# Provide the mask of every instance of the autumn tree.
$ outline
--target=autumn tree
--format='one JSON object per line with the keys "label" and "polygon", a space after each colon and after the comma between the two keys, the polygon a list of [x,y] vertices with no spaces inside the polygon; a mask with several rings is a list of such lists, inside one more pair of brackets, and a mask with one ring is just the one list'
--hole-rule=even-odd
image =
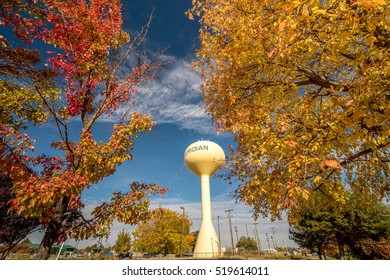
{"label": "autumn tree", "polygon": [[[147,221],[141,222],[133,233],[134,237],[134,243],[133,241],[134,250],[138,252],[147,252],[151,254],[171,254],[180,255],[180,250],[182,247],[182,252],[187,252],[192,250],[195,240],[195,236],[189,231],[192,223],[187,215],[183,215],[168,209],[162,208],[157,208],[152,211],[151,218]],[[183,243],[181,247],[181,242]]]}
{"label": "autumn tree", "polygon": [[201,26],[200,34],[201,46],[197,53],[199,59],[196,64],[201,71],[204,80],[202,91],[207,109],[220,132],[232,132],[237,145],[231,148],[228,177],[240,181],[236,194],[240,200],[253,207],[255,215],[261,214],[279,217],[282,210],[296,204],[299,197],[307,198],[316,190],[331,196],[336,204],[345,203],[344,185],[350,185],[364,193],[373,193],[382,198],[389,197],[390,95],[389,91],[390,53],[389,2],[384,0],[276,1],[240,0],[193,0],[193,9],[188,12],[189,17],[199,19]]}
{"label": "autumn tree", "polygon": [[[27,218],[13,211],[10,204],[15,197],[13,190],[14,182],[10,175],[10,167],[18,165],[19,156],[14,155],[20,151],[10,148],[19,140],[21,141],[17,144],[21,147],[27,147],[23,143],[23,138],[28,141],[28,136],[22,133],[22,130],[27,127],[27,123],[34,124],[39,124],[45,122],[48,113],[41,99],[37,94],[34,87],[29,87],[25,84],[32,84],[41,89],[47,100],[56,94],[51,81],[55,74],[53,70],[46,68],[40,68],[36,66],[42,62],[40,54],[37,50],[32,50],[19,46],[14,46],[10,40],[0,35],[0,125],[0,156],[4,160],[10,161],[5,165],[0,164],[0,224],[2,225],[0,230],[1,258],[4,259],[20,241],[30,233],[37,229],[41,228],[38,218]],[[21,172],[33,172],[27,166],[23,166]],[[5,1],[3,5],[10,4]]]}
{"label": "autumn tree", "polygon": [[130,233],[123,230],[118,233],[118,234],[116,242],[114,246],[114,249],[116,253],[123,254],[129,252],[129,251],[131,247],[131,240]]}
{"label": "autumn tree", "polygon": [[[40,228],[40,224],[37,218],[26,218],[13,212],[9,212],[10,208],[9,202],[13,199],[12,190],[12,179],[0,175],[0,244],[0,259],[5,259],[15,246],[23,240],[27,235]],[[22,242],[25,243],[26,239]]]}
{"label": "autumn tree", "polygon": [[[8,31],[0,37],[0,86],[1,90],[0,171],[12,179],[15,198],[11,200],[11,211],[29,218],[37,218],[46,230],[37,255],[42,259],[47,259],[53,242],[61,243],[70,237],[81,239],[107,234],[114,220],[134,225],[148,216],[149,196],[163,193],[167,190],[154,184],[131,183],[129,193],[115,192],[110,199],[94,209],[90,217],[84,217],[81,193],[92,185],[113,174],[119,165],[132,158],[132,151],[135,139],[142,133],[150,131],[154,123],[149,115],[129,112],[121,116],[118,109],[129,104],[142,82],[154,77],[160,65],[156,57],[148,58],[145,52],[140,49],[147,32],[151,18],[140,32],[131,37],[123,29],[120,0],[100,0],[49,0],[35,1],[25,0],[11,1],[5,0],[0,7],[0,24]],[[55,126],[58,137],[50,146],[56,150],[52,155],[33,153],[35,143],[23,129],[35,125]],[[114,125],[108,141],[94,141],[93,128],[99,118],[115,114],[120,115],[120,121]],[[44,55],[29,48],[34,41],[43,45],[42,49],[49,49]],[[7,37],[11,29],[20,41],[15,40]]]}

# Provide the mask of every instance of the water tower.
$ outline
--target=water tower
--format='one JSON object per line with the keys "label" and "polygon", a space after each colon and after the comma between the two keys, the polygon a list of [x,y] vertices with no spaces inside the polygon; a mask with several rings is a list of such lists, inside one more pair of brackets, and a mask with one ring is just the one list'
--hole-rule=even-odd
{"label": "water tower", "polygon": [[210,176],[219,170],[224,165],[225,157],[223,149],[215,143],[210,141],[205,141],[201,140],[192,144],[185,150],[184,159],[186,165],[188,169],[200,177],[201,181],[202,214],[202,222],[198,235],[194,252],[194,257],[211,257],[220,255],[220,244],[212,222],[211,213],[210,190]]}

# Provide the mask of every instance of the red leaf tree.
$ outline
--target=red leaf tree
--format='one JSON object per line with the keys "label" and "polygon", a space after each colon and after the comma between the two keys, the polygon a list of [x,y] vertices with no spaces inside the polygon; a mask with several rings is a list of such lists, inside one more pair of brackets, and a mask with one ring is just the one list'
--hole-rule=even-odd
{"label": "red leaf tree", "polygon": [[[46,65],[52,68],[37,70],[37,63],[26,65],[9,40],[0,35],[1,49],[6,51],[0,70],[5,77],[0,85],[8,95],[2,93],[1,106],[10,110],[2,112],[0,132],[1,149],[0,170],[14,181],[13,192],[16,196],[11,202],[11,209],[20,215],[38,219],[46,229],[38,254],[39,259],[48,259],[52,244],[62,242],[69,237],[81,239],[108,234],[114,220],[134,225],[147,217],[150,195],[163,194],[167,189],[151,184],[132,183],[128,193],[115,192],[109,201],[97,207],[89,218],[84,217],[82,210],[84,206],[80,198],[82,192],[113,173],[120,164],[131,159],[134,140],[142,133],[150,131],[154,123],[150,116],[140,113],[126,113],[113,128],[113,132],[107,142],[95,142],[93,135],[93,126],[101,116],[117,113],[120,106],[130,102],[138,87],[145,81],[154,77],[161,64],[158,59],[159,55],[149,59],[140,49],[149,27],[151,18],[138,34],[131,37],[123,30],[120,0],[75,0],[11,1],[5,0],[0,8],[0,24],[13,29],[15,34],[24,45],[21,49],[25,56],[34,54],[40,60],[37,51],[32,52],[26,47],[35,41],[51,46]],[[59,138],[50,145],[59,150],[56,156],[42,154],[37,156],[28,151],[34,150],[34,141],[22,131],[22,125],[15,126],[16,120],[29,127],[32,123],[43,125],[47,122],[55,124]],[[71,119],[81,119],[82,124],[78,139],[70,133]],[[29,112],[23,115],[16,111],[16,104]],[[127,73],[121,70],[121,66],[131,64]],[[8,96],[19,96],[18,103]]]}

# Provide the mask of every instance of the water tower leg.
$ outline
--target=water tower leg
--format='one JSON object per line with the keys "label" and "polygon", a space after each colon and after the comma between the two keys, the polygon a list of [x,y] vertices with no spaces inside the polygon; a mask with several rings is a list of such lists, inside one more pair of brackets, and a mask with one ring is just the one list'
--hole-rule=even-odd
{"label": "water tower leg", "polygon": [[215,257],[220,255],[220,246],[219,240],[212,222],[211,215],[210,185],[209,182],[209,175],[202,175],[201,178],[202,207],[202,221],[196,244],[194,252],[194,257],[205,258],[210,258]]}

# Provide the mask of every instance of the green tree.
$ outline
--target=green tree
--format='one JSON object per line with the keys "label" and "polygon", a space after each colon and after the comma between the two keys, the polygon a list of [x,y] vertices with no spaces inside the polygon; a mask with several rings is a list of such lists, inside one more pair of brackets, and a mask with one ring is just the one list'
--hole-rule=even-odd
{"label": "green tree", "polygon": [[243,236],[241,236],[239,240],[236,245],[236,246],[240,251],[251,252],[256,251],[258,250],[257,246],[257,242],[252,238]]}
{"label": "green tree", "polygon": [[131,240],[130,233],[123,230],[118,233],[118,234],[116,242],[114,246],[114,249],[116,253],[121,254],[129,252],[131,247]]}
{"label": "green tree", "polygon": [[[153,254],[171,254],[180,255],[180,250],[182,247],[182,252],[187,252],[192,250],[195,239],[194,234],[190,233],[190,228],[192,223],[187,215],[183,215],[168,209],[162,208],[159,208],[152,210],[151,217],[148,221],[141,222],[133,233],[135,239],[133,243],[134,249],[135,251],[146,252]],[[181,247],[181,242],[183,243]]]}
{"label": "green tree", "polygon": [[227,179],[238,178],[240,185],[236,192],[238,199],[253,207],[254,213],[279,217],[283,210],[312,195],[314,190],[320,190],[335,198],[330,202],[336,204],[345,203],[345,182],[367,194],[373,193],[382,198],[390,196],[389,175],[390,119],[390,44],[389,1],[379,0],[328,0],[269,1],[249,0],[193,0],[193,8],[187,15],[199,19],[201,26],[200,34],[201,44],[196,65],[201,71],[204,80],[202,91],[207,109],[220,132],[232,133],[237,144],[231,150]]}
{"label": "green tree", "polygon": [[364,204],[360,203],[356,194],[349,193],[349,201],[343,208],[336,208],[331,204],[327,202],[330,198],[324,197],[310,198],[306,203],[292,209],[289,214],[290,232],[290,238],[302,247],[307,248],[318,253],[319,257],[325,255],[324,251],[328,248],[337,246],[339,258],[344,258],[349,254],[352,258],[363,259],[390,259],[390,253],[390,211],[389,207],[379,200],[374,196],[362,198],[365,202]]}

